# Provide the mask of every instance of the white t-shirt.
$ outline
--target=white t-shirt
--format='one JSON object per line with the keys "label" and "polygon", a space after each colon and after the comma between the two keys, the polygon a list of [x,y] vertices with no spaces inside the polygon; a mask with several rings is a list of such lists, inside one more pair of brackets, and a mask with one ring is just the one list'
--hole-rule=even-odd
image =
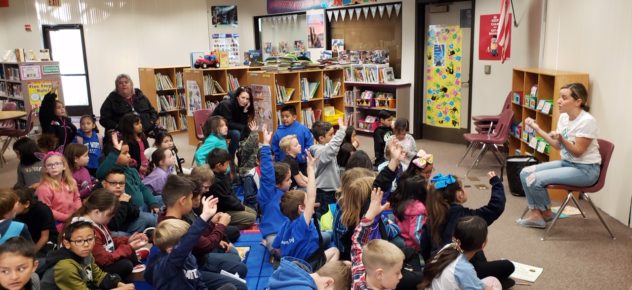
{"label": "white t-shirt", "polygon": [[557,132],[559,132],[563,138],[574,144],[576,137],[581,137],[593,139],[591,143],[588,147],[584,154],[579,157],[574,156],[563,146],[561,146],[561,158],[570,162],[586,164],[601,164],[601,157],[599,151],[599,146],[597,141],[598,129],[597,123],[594,117],[587,112],[582,110],[580,114],[574,120],[570,121],[567,113],[562,113],[559,118],[557,126]]}
{"label": "white t-shirt", "polygon": [[484,283],[479,279],[473,266],[462,253],[454,261],[444,268],[440,275],[433,280],[431,286],[425,289],[428,290],[457,290],[461,289],[466,290],[483,290],[485,287]]}

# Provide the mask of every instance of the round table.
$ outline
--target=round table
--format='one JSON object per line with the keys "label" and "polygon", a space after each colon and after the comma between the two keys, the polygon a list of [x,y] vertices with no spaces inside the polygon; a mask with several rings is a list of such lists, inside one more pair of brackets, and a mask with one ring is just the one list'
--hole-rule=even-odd
{"label": "round table", "polygon": [[15,119],[20,118],[26,116],[26,112],[24,111],[0,111],[0,121]]}

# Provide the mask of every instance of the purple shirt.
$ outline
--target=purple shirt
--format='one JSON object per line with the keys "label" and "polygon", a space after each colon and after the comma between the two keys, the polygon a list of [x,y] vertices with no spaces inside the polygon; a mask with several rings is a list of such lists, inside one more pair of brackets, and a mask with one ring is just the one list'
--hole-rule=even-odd
{"label": "purple shirt", "polygon": [[142,180],[143,184],[152,189],[156,195],[162,195],[162,191],[170,172],[163,169],[157,166],[153,171]]}
{"label": "purple shirt", "polygon": [[81,199],[86,198],[91,192],[94,186],[94,182],[91,175],[86,167],[82,167],[82,168],[73,172],[72,175],[75,180],[77,184],[77,188],[78,188]]}

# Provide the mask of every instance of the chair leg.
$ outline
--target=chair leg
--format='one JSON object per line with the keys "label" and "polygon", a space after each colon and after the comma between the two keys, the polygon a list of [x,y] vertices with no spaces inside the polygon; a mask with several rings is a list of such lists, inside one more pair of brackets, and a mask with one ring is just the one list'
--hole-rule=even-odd
{"label": "chair leg", "polygon": [[474,142],[471,142],[468,146],[465,153],[458,163],[457,162],[457,167],[461,167],[460,166],[462,162],[474,146]]}
{"label": "chair leg", "polygon": [[524,217],[527,213],[529,211],[529,207],[527,206],[520,217],[520,219],[524,218]]}
{"label": "chair leg", "polygon": [[553,220],[545,232],[541,239],[543,241],[545,240],[552,228],[553,228],[560,217],[564,209],[567,205],[568,204],[570,199],[574,198],[572,194],[572,192],[569,192],[565,200],[556,214]]}
{"label": "chair leg", "polygon": [[[583,218],[585,219],[587,218],[584,211],[583,210],[578,201],[574,196],[575,195],[570,195],[572,196],[572,200],[573,202],[576,206],[580,212]],[[581,194],[580,192],[580,198],[581,196],[582,192]]]}
{"label": "chair leg", "polygon": [[487,149],[487,144],[483,143],[481,149],[477,155],[474,162],[472,164],[466,173],[466,177],[470,175],[468,174],[472,171],[471,170],[478,166],[480,159],[482,155]]}
{"label": "chair leg", "polygon": [[613,240],[615,240],[616,239],[611,229],[607,223],[605,221],[602,215],[598,209],[596,207],[587,193],[583,193],[584,198],[589,201],[589,203],[593,209],[595,211],[601,222],[607,230]]}

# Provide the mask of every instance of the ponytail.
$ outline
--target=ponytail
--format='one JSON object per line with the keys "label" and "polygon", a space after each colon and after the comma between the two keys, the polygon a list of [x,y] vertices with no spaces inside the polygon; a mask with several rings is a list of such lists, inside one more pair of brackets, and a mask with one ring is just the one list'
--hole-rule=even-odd
{"label": "ponytail", "polygon": [[171,149],[166,149],[159,147],[152,153],[148,169],[148,173],[154,170],[155,168],[160,167],[160,162],[165,159],[166,156],[165,151]]}
{"label": "ponytail", "polygon": [[425,265],[423,272],[423,277],[421,283],[417,285],[417,290],[424,290],[430,286],[435,278],[451,263],[462,253],[455,243],[447,245],[437,253],[429,263]]}

